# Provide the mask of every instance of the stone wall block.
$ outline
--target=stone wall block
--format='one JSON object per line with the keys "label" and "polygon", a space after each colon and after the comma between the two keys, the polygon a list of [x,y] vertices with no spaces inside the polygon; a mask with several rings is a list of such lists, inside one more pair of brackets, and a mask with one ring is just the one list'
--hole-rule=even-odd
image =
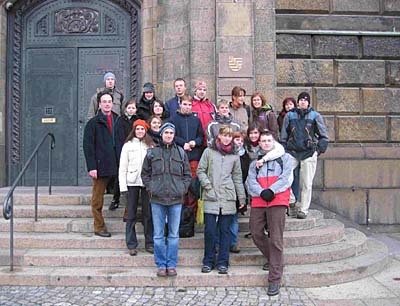
{"label": "stone wall block", "polygon": [[327,128],[329,141],[332,142],[336,141],[335,126],[335,116],[331,116],[325,115],[323,116],[324,122]]}
{"label": "stone wall block", "polygon": [[366,141],[370,141],[379,142],[386,141],[386,129],[387,131],[386,121],[384,116],[338,116],[338,131],[337,140],[343,142]]}
{"label": "stone wall block", "polygon": [[375,0],[345,0],[347,1],[339,0],[333,0],[332,3],[332,12],[337,13],[379,13],[380,8],[379,5],[379,1]]}
{"label": "stone wall block", "polygon": [[400,52],[399,54],[400,46],[400,37],[376,37],[366,36],[362,38],[362,42],[363,56],[366,58],[400,58]]}
{"label": "stone wall block", "polygon": [[400,224],[400,189],[371,189],[369,192],[369,210],[370,214],[369,216],[371,224]]}
{"label": "stone wall block", "polygon": [[355,222],[359,224],[366,224],[366,190],[358,190],[352,191],[351,189],[343,190],[337,189],[332,190],[328,190],[324,191],[313,190],[313,201],[325,207],[330,210],[334,211],[340,215],[349,218]]}
{"label": "stone wall block", "polygon": [[392,13],[390,14],[400,13],[400,2],[397,0],[383,0],[383,5],[385,14],[386,13]]}
{"label": "stone wall block", "polygon": [[271,91],[275,92],[274,88],[275,84],[275,76],[273,75],[260,74],[255,76],[255,90],[260,92],[264,95],[266,99],[268,104],[269,104],[273,107],[274,111],[275,112],[279,111],[281,103],[277,103],[277,101],[274,92],[271,96],[266,93]]}
{"label": "stone wall block", "polygon": [[276,51],[278,57],[288,57],[286,56],[295,57],[302,57],[307,58],[311,57],[311,35],[299,35],[281,34],[276,35]]}
{"label": "stone wall block", "polygon": [[309,93],[311,97],[311,101],[313,101],[313,97],[312,88],[310,87],[278,87],[276,88],[277,96],[277,101],[279,108],[279,112],[282,108],[282,103],[284,99],[288,97],[293,97],[297,102],[297,99],[298,95],[302,92],[307,92]]}
{"label": "stone wall block", "polygon": [[377,145],[365,146],[363,147],[365,154],[365,158],[368,159],[400,159],[400,145],[398,144],[388,144],[384,145]]}
{"label": "stone wall block", "polygon": [[273,74],[275,70],[275,44],[272,42],[256,42],[255,45],[254,56],[255,54],[255,61],[256,65],[254,65],[255,70],[255,74]]}
{"label": "stone wall block", "polygon": [[[400,116],[390,116],[390,141],[395,141],[400,142]],[[400,152],[399,148],[398,149]]]}
{"label": "stone wall block", "polygon": [[267,0],[255,0],[255,8],[258,9],[275,9],[275,5],[274,7],[275,1]]}
{"label": "stone wall block", "polygon": [[191,49],[191,69],[193,73],[200,74],[206,74],[215,75],[215,44],[212,42],[192,42],[190,47]]}
{"label": "stone wall block", "polygon": [[321,189],[324,187],[323,184],[323,167],[324,161],[319,159],[318,159],[316,171],[313,182],[313,188],[317,189]]}
{"label": "stone wall block", "polygon": [[321,112],[353,112],[359,113],[361,109],[361,105],[359,97],[359,88],[316,88],[315,91],[316,92],[317,110]]}
{"label": "stone wall block", "polygon": [[215,5],[216,1],[214,0],[202,0],[200,1],[190,1],[190,4],[192,9],[205,8],[215,8]]}
{"label": "stone wall block", "polygon": [[396,160],[374,159],[376,160],[325,160],[324,167],[325,174],[324,181],[326,189],[327,188],[400,188],[400,163]]}
{"label": "stone wall block", "polygon": [[[190,22],[190,39],[193,41],[201,41],[206,42],[215,41],[215,8],[210,8],[208,9],[195,9],[191,10],[190,15],[191,15]],[[197,2],[202,2],[201,0]]]}
{"label": "stone wall block", "polygon": [[400,88],[363,88],[362,93],[364,108],[364,113],[383,113],[387,114],[392,113],[400,113]]}
{"label": "stone wall block", "polygon": [[329,12],[329,0],[304,0],[300,1],[296,0],[276,0],[276,10],[279,11],[296,11],[319,12]]}
{"label": "stone wall block", "polygon": [[358,16],[333,15],[327,16],[319,16],[303,14],[296,15],[290,14],[281,14],[276,16],[276,29],[279,30],[289,29],[294,30],[338,30],[361,31],[393,31],[393,27],[396,20],[392,17]]}
{"label": "stone wall block", "polygon": [[385,65],[384,61],[378,61],[356,60],[337,60],[338,68],[338,85],[348,85],[346,86],[355,85],[385,85]]}
{"label": "stone wall block", "polygon": [[[388,72],[388,77],[389,83],[390,85],[399,86],[400,84],[400,61],[392,61],[388,62],[389,71]],[[400,54],[400,51],[399,52]]]}
{"label": "stone wall block", "polygon": [[337,145],[329,144],[328,149],[324,154],[320,156],[320,158],[327,159],[360,159],[365,158],[365,152],[364,148],[360,147],[357,145]]}
{"label": "stone wall block", "polygon": [[359,53],[359,44],[357,36],[331,36],[317,35],[313,37],[313,53],[315,57],[328,58],[357,58]]}
{"label": "stone wall block", "polygon": [[[164,55],[164,80],[174,80],[179,77],[186,78],[189,74],[189,69],[190,65],[189,58],[189,52],[188,48],[180,48],[176,49],[171,49],[165,50]],[[174,96],[173,86],[171,88],[167,88],[167,96]]]}
{"label": "stone wall block", "polygon": [[273,15],[273,11],[271,10],[255,10],[255,23],[254,21],[255,27],[254,32],[255,40],[261,42],[274,42],[275,38],[275,19]]}
{"label": "stone wall block", "polygon": [[252,36],[252,22],[253,18],[252,14],[253,10],[253,7],[251,3],[217,3],[217,23],[216,28],[217,32],[217,36]]}
{"label": "stone wall block", "polygon": [[189,44],[189,39],[190,33],[189,28],[189,24],[185,24],[180,26],[178,25],[169,24],[165,26],[164,35],[163,48],[165,49],[186,48]]}
{"label": "stone wall block", "polygon": [[216,49],[220,51],[217,52],[234,53],[232,52],[239,53],[248,53],[250,49],[251,50],[252,50],[254,45],[254,41],[253,37],[243,36],[239,36],[235,37],[217,37],[216,40]]}
{"label": "stone wall block", "polygon": [[333,81],[333,60],[321,60],[299,59],[277,59],[277,80],[278,84],[287,85],[285,84],[302,85],[331,85]]}

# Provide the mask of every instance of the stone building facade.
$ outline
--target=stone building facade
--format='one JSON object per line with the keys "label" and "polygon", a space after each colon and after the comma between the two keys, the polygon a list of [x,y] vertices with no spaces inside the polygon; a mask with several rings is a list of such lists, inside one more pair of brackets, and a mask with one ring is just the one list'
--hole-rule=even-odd
{"label": "stone building facade", "polygon": [[[263,92],[275,109],[279,111],[283,97],[296,96],[301,90],[311,93],[313,107],[324,115],[328,126],[331,143],[327,153],[320,158],[315,183],[314,199],[330,209],[350,218],[360,224],[400,224],[400,149],[400,0],[202,0],[97,0],[15,0],[2,2],[0,13],[0,166],[0,185],[9,184],[35,140],[28,142],[26,134],[37,127],[36,136],[46,130],[59,132],[58,148],[67,147],[76,152],[71,172],[76,177],[71,184],[85,184],[80,143],[84,109],[93,88],[101,85],[101,75],[108,69],[115,69],[126,96],[138,97],[143,83],[149,81],[155,83],[157,96],[165,99],[173,95],[173,80],[178,77],[186,78],[190,91],[198,79],[207,82],[210,96],[214,102],[218,97],[229,97],[233,85],[241,85],[250,93],[256,90]],[[41,124],[40,117],[57,117],[57,103],[54,107],[55,114],[25,118],[21,112],[15,113],[15,87],[22,92],[17,104],[25,112],[35,106],[27,93],[33,85],[29,81],[47,69],[46,61],[38,68],[33,63],[38,62],[43,48],[48,48],[49,56],[58,48],[54,60],[65,56],[78,65],[78,70],[69,70],[71,65],[63,66],[57,59],[53,63],[64,69],[63,82],[71,82],[70,109],[72,115],[64,120],[60,119],[53,126]],[[85,31],[80,28],[60,32],[57,15],[74,22],[90,11],[94,23]],[[63,140],[63,121],[72,122],[71,133],[75,135],[70,142]],[[65,164],[57,161],[56,182],[63,184]],[[105,43],[111,39],[114,49],[108,53]],[[109,64],[100,65],[96,57],[111,60]],[[16,64],[15,47],[21,52]],[[52,108],[52,100],[40,106]],[[39,96],[38,101],[44,101],[47,96]],[[114,67],[113,58],[117,59],[118,65]],[[20,29],[15,23],[21,19]],[[60,161],[65,159],[60,151]]]}

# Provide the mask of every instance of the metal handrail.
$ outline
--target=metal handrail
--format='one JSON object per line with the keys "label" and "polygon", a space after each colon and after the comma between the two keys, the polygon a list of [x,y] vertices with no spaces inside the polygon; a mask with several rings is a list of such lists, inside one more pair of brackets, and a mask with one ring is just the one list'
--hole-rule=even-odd
{"label": "metal handrail", "polygon": [[38,152],[42,144],[43,144],[47,137],[50,137],[49,150],[49,183],[48,181],[49,189],[49,195],[51,195],[52,189],[51,190],[52,174],[52,151],[55,147],[55,138],[52,133],[48,133],[44,135],[40,142],[35,148],[33,152],[25,164],[9,190],[3,202],[3,215],[6,220],[10,220],[10,271],[13,271],[14,267],[14,246],[13,242],[14,238],[13,205],[13,193],[19,182],[34,159],[35,159],[35,221],[39,220],[38,219]]}

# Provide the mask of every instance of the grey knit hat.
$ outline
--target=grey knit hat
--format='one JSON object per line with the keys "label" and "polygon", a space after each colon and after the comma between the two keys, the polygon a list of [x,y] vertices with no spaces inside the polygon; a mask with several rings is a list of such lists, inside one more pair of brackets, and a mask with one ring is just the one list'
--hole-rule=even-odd
{"label": "grey knit hat", "polygon": [[174,132],[175,134],[175,125],[169,122],[167,122],[163,124],[160,128],[160,133],[161,137],[162,135],[166,129],[172,129]]}
{"label": "grey knit hat", "polygon": [[105,74],[103,78],[104,84],[106,81],[106,79],[111,77],[115,80],[116,79],[114,74],[112,72],[109,72],[105,73]]}

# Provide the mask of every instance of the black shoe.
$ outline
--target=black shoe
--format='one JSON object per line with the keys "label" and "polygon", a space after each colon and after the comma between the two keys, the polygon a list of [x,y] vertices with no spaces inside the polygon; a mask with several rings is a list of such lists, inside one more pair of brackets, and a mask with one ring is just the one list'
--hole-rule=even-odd
{"label": "black shoe", "polygon": [[103,231],[95,232],[94,234],[101,237],[111,237],[111,234],[106,230],[101,230]]}
{"label": "black shoe", "polygon": [[117,209],[119,206],[120,202],[116,200],[113,199],[110,204],[109,209],[109,210],[113,211]]}
{"label": "black shoe", "polygon": [[273,284],[269,284],[267,294],[269,296],[274,296],[279,294],[280,290],[280,286],[279,284],[275,284],[271,283]]}
{"label": "black shoe", "polygon": [[267,262],[263,265],[262,270],[267,271],[269,270],[269,263]]}
{"label": "black shoe", "polygon": [[154,254],[154,247],[153,246],[149,246],[145,248],[146,251],[151,254]]}
{"label": "black shoe", "polygon": [[218,274],[228,274],[228,267],[224,266],[220,266],[216,269],[218,269]]}
{"label": "black shoe", "polygon": [[204,264],[201,270],[202,273],[210,273],[212,270],[213,269],[209,266],[205,265]]}
{"label": "black shoe", "polygon": [[250,233],[248,233],[244,235],[244,238],[248,239],[252,239],[252,234]]}

